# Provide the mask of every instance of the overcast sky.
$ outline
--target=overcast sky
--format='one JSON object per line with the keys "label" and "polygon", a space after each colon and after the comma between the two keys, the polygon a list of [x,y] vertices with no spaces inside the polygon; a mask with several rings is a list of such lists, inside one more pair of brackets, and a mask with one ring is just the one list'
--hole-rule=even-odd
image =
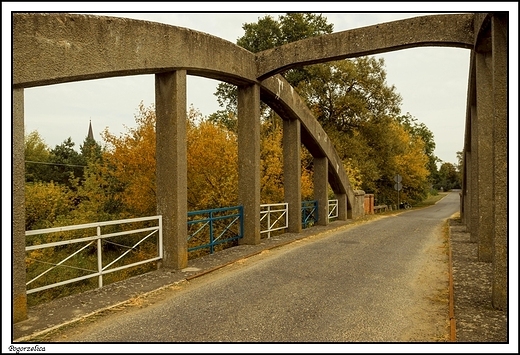
{"label": "overcast sky", "polygon": [[[36,129],[51,149],[70,137],[78,150],[85,138],[91,120],[95,139],[102,143],[100,133],[107,127],[111,133],[118,135],[127,131],[127,127],[135,127],[135,116],[140,101],[146,106],[154,104],[154,75],[142,75],[86,81],[25,89],[25,129],[28,134]],[[384,58],[388,85],[395,85],[397,92],[403,97],[402,114],[408,112],[433,131],[436,146],[435,154],[443,161],[457,163],[456,152],[463,149],[464,130],[470,51],[465,49],[433,47],[425,47],[398,51],[375,56]],[[146,20],[184,27],[211,34],[235,43],[244,34],[242,24],[255,22],[269,13],[276,19],[286,11],[303,11],[307,8],[294,9],[294,3],[276,3],[258,8],[268,8],[271,12],[213,13],[137,13],[95,12],[96,14]],[[428,8],[428,3],[420,3],[416,13],[359,13],[379,9],[386,11],[399,9],[399,2],[390,7],[387,2],[381,6],[345,3],[320,3],[313,3],[317,13],[322,13],[334,27],[335,32],[391,21],[436,13],[460,12],[460,6]],[[220,109],[214,95],[218,82],[214,80],[188,76],[188,107],[192,105],[206,116]],[[71,12],[81,12],[120,9],[120,2],[115,6],[108,3],[94,8],[72,4],[68,6],[48,2],[47,12],[67,9]],[[184,6],[175,5],[181,11],[199,10],[206,7],[189,4]],[[143,11],[143,4],[128,3],[130,11]],[[156,3],[147,3],[145,10],[153,11]],[[342,13],[329,11],[343,11],[360,9],[358,13]],[[407,2],[407,12],[415,7]],[[255,7],[247,8],[243,11],[258,11]],[[225,3],[220,3],[219,10],[226,9]],[[230,11],[241,11],[233,5]],[[164,12],[165,2],[158,7]],[[36,7],[30,11],[38,11]]]}

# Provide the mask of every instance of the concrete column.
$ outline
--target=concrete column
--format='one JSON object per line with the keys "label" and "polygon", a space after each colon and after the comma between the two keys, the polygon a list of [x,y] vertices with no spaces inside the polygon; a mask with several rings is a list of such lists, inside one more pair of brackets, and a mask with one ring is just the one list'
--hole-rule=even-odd
{"label": "concrete column", "polygon": [[162,215],[163,237],[163,266],[178,269],[187,267],[187,159],[186,136],[186,70],[155,74],[156,125],[156,157],[157,213]]}
{"label": "concrete column", "polygon": [[469,185],[470,203],[471,208],[470,215],[470,242],[478,243],[478,231],[479,215],[478,192],[479,187],[478,180],[478,162],[477,158],[478,156],[477,121],[476,107],[472,105],[470,109],[471,121],[471,152],[470,169],[471,177]]}
{"label": "concrete column", "polygon": [[338,220],[345,221],[347,220],[347,195],[345,194],[341,194],[335,193],[335,197],[338,201]]}
{"label": "concrete column", "polygon": [[493,139],[494,129],[493,124],[494,120],[493,95],[492,57],[491,52],[480,52],[476,51],[476,84],[477,94],[476,98],[477,110],[477,135],[472,138],[477,140],[478,147],[477,158],[478,171],[477,172],[478,188],[477,192],[478,196],[478,222],[476,227],[478,246],[478,261],[491,262],[493,257],[494,215],[494,174]]}
{"label": "concrete column", "polygon": [[506,311],[508,307],[507,297],[508,253],[508,187],[507,183],[508,171],[507,151],[508,139],[507,135],[508,127],[508,101],[507,97],[508,91],[507,83],[508,53],[507,37],[508,21],[508,15],[493,15],[492,22],[492,66],[493,70],[494,130],[493,148],[494,156],[494,198],[491,202],[494,206],[494,220],[493,269],[492,301],[493,307]]}
{"label": "concrete column", "polygon": [[465,176],[463,189],[464,217],[463,223],[465,224],[467,233],[471,231],[471,209],[472,211],[471,202],[470,184],[471,180],[471,152],[466,150],[465,155],[465,163],[464,161]]}
{"label": "concrete column", "polygon": [[328,159],[325,157],[320,157],[318,158],[314,157],[314,199],[318,201],[318,225],[328,225],[328,210],[329,212],[328,203]]}
{"label": "concrete column", "polygon": [[238,170],[239,168],[238,197],[239,203],[243,206],[244,214],[244,236],[239,242],[243,244],[259,244],[261,239],[260,232],[260,89],[258,85],[249,85],[251,86],[238,87]]}
{"label": "concrete column", "polygon": [[283,157],[284,191],[284,198],[286,203],[288,203],[288,232],[293,233],[298,233],[302,231],[301,192],[301,124],[299,120],[283,120]]}
{"label": "concrete column", "polygon": [[24,110],[24,89],[13,89],[13,103],[12,151],[13,155],[12,159],[12,189],[13,193],[12,220],[13,235],[12,266],[12,285],[13,305],[12,314],[14,323],[27,319],[26,269],[25,256],[25,175]]}

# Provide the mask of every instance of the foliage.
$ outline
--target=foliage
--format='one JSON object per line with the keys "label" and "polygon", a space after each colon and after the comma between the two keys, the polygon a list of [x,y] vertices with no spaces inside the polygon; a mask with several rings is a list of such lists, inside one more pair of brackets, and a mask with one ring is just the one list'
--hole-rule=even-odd
{"label": "foliage", "polygon": [[[269,15],[258,19],[258,23],[247,23],[243,24],[244,35],[237,40],[237,45],[242,47],[251,52],[256,53],[299,40],[315,36],[332,33],[333,29],[333,25],[327,23],[327,19],[321,15],[309,13],[289,13],[279,16],[277,20]],[[222,120],[224,124],[229,116],[225,112],[237,112],[237,91],[236,86],[225,83],[220,83],[217,87],[215,94],[220,107],[224,108],[223,112],[219,111],[217,115],[212,115],[211,119],[215,121]],[[289,70],[283,74],[292,86],[296,87],[299,82],[308,78],[307,67],[301,67]],[[269,115],[267,107],[262,103],[262,109],[263,115]]]}
{"label": "foliage", "polygon": [[[433,153],[435,145],[431,131],[409,114],[400,115],[402,99],[395,87],[387,85],[384,60],[371,57],[361,57],[350,60],[342,60],[291,69],[282,74],[295,87],[333,142],[347,172],[353,188],[390,196],[393,189],[393,177],[400,171],[407,174],[407,194],[412,199],[420,199],[428,190],[428,180],[435,176],[437,159]],[[259,19],[257,23],[244,24],[244,35],[238,39],[237,44],[255,53],[298,40],[332,32],[333,27],[323,15],[293,13],[279,16],[277,20],[269,16]],[[236,87],[226,84],[220,84],[215,94],[222,109],[210,119],[232,129],[236,128]],[[262,185],[266,194],[271,194],[274,188],[273,183],[280,180],[280,173],[270,172],[263,169],[263,173],[273,174],[272,179],[263,178]],[[312,174],[312,159],[302,159],[302,170]],[[263,106],[262,115],[264,124],[275,115]],[[273,126],[270,130],[262,130],[262,139],[266,142],[277,128]],[[263,144],[261,153],[275,155],[275,147]],[[271,159],[263,154],[263,161]]]}
{"label": "foliage", "polygon": [[378,61],[374,58],[363,57],[352,60],[346,60],[308,66],[309,79],[301,82],[296,89],[305,100],[315,115],[317,120],[323,125],[326,130],[338,130],[345,133],[350,132],[354,129],[359,128],[366,122],[376,123],[387,116],[394,116],[400,112],[401,97],[395,92],[395,88],[386,86],[386,74],[383,69],[384,61],[381,57]]}
{"label": "foliage", "polygon": [[200,113],[192,108],[189,113],[189,122],[187,132],[188,200],[188,207],[190,211],[232,206],[236,206],[238,199],[238,146],[236,134],[232,131],[203,119]]}
{"label": "foliage", "polygon": [[154,215],[156,210],[155,161],[155,113],[153,108],[147,108],[141,103],[138,108],[138,112],[135,116],[136,128],[127,128],[127,132],[119,136],[114,136],[106,128],[102,135],[105,145],[100,159],[94,159],[90,161],[87,171],[87,175],[82,191],[88,210],[95,211],[94,215],[110,215],[119,219],[137,216],[145,216]]}
{"label": "foliage", "polygon": [[461,176],[460,172],[454,164],[448,162],[444,162],[440,167],[438,175],[438,179],[434,185],[434,188],[440,190],[441,188],[445,191],[448,191],[452,189],[460,189],[462,184],[461,183]]}
{"label": "foliage", "polygon": [[48,181],[53,181],[60,184],[64,184],[70,187],[72,187],[71,179],[78,177],[82,179],[86,165],[85,160],[82,155],[73,148],[75,144],[70,137],[61,144],[55,146],[55,148],[50,151],[50,163],[52,163],[50,176]]}
{"label": "foliage", "polygon": [[60,185],[53,182],[48,183],[42,182],[36,182],[34,183],[26,183],[25,188],[25,229],[30,230],[48,228],[55,226],[59,220],[73,209],[72,199],[73,193],[70,189],[63,185]]}
{"label": "foliage", "polygon": [[48,147],[45,143],[43,139],[37,131],[34,131],[25,136],[25,182],[49,181],[50,170],[51,168],[50,163],[50,152]]}

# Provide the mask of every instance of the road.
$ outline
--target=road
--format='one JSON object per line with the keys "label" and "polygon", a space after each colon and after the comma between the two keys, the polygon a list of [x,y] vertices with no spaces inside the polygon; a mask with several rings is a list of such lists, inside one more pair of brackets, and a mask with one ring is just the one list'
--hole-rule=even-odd
{"label": "road", "polygon": [[459,210],[459,193],[450,193],[435,205],[426,208],[409,210],[396,215],[381,217],[366,223],[356,223],[319,237],[313,237],[249,258],[193,280],[167,289],[139,303],[108,314],[63,331],[55,341],[78,342],[115,343],[140,342],[149,343],[204,342],[298,342],[430,342],[447,341],[448,327],[448,258],[443,231],[444,221]]}

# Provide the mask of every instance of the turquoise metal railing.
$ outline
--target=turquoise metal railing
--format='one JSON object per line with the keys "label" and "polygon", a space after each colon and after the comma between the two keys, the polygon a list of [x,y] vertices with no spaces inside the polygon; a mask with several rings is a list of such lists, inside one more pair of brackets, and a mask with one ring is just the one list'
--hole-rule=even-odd
{"label": "turquoise metal railing", "polygon": [[318,201],[314,200],[310,201],[302,201],[302,228],[307,228],[312,226],[317,223],[318,219]]}
{"label": "turquoise metal railing", "polygon": [[200,249],[208,248],[212,254],[215,250],[216,245],[237,240],[243,237],[243,206],[230,207],[205,210],[188,212],[188,252]]}

